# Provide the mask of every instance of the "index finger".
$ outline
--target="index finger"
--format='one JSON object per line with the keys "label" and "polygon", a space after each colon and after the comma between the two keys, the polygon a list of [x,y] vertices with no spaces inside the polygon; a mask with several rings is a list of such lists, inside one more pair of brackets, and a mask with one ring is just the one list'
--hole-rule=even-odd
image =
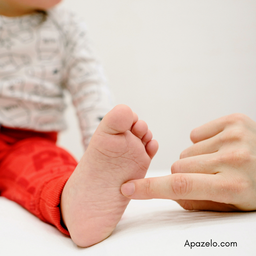
{"label": "index finger", "polygon": [[224,195],[229,191],[223,191],[223,186],[221,190],[221,186],[223,185],[223,181],[221,182],[221,178],[216,175],[212,174],[201,174],[195,173],[191,174],[185,173],[178,173],[160,177],[148,178],[130,181],[122,185],[121,190],[122,194],[130,199],[153,199],[153,198],[177,200],[181,199],[192,200],[209,200],[226,203],[228,200],[228,195]]}

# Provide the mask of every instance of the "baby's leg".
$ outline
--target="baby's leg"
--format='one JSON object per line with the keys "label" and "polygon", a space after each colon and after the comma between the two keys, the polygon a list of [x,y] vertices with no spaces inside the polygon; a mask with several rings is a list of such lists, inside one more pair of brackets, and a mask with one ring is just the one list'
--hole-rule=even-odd
{"label": "baby's leg", "polygon": [[121,185],[125,182],[132,179],[139,179],[144,177],[151,161],[158,149],[158,145],[156,141],[152,140],[152,135],[144,121],[138,121],[137,115],[132,112],[127,106],[119,105],[112,110],[104,117],[92,138],[88,148],[77,167],[65,186],[62,195],[61,204],[63,219],[67,227],[74,242],[78,245],[83,247],[87,247],[99,242],[110,235],[121,217],[129,201],[121,194],[120,189]]}
{"label": "baby's leg", "polygon": [[[62,149],[56,146],[54,140],[37,137],[33,137],[20,140],[8,135],[4,134],[2,129],[0,136],[0,189],[1,195],[11,200],[16,202],[44,221],[54,225],[63,233],[68,234],[68,231],[61,225],[60,202],[61,193],[66,182],[76,167],[77,163],[69,153]],[[30,136],[34,136],[32,131]],[[17,135],[21,135],[18,131]]]}

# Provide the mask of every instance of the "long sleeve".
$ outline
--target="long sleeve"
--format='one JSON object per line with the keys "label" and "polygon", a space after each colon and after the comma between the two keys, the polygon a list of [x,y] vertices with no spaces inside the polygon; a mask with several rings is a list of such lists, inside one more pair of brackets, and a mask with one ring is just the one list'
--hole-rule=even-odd
{"label": "long sleeve", "polygon": [[65,60],[65,78],[63,82],[64,87],[71,93],[73,103],[76,109],[82,133],[84,147],[87,148],[90,139],[102,118],[113,106],[112,100],[102,68],[90,46],[85,25],[74,16],[71,13],[63,27],[66,38],[66,52],[67,52]]}

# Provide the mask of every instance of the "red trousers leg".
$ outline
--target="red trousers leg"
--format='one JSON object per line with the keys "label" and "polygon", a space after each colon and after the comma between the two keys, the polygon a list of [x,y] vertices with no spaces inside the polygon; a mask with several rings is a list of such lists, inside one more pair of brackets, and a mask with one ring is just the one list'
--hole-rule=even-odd
{"label": "red trousers leg", "polygon": [[11,200],[16,202],[41,219],[46,222],[56,226],[61,232],[68,235],[68,231],[63,227],[61,219],[60,205],[61,193],[66,182],[74,170],[77,164],[76,160],[67,152],[63,149],[56,146],[54,142],[48,139],[37,137],[33,137],[20,140],[15,143],[11,138],[7,139],[4,134],[0,135],[0,189],[1,195]]}

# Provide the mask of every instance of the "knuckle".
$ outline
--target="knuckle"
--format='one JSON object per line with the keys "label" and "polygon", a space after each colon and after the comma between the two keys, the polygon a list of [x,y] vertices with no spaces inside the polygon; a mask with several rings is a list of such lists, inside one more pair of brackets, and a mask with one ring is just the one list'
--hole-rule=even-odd
{"label": "knuckle", "polygon": [[146,195],[151,196],[152,194],[152,190],[151,179],[149,178],[150,179],[145,179],[144,182],[144,190]]}
{"label": "knuckle", "polygon": [[235,178],[228,181],[222,182],[219,185],[219,190],[221,193],[222,197],[221,201],[224,203],[230,204],[231,203],[236,203],[236,201],[240,199],[240,195],[245,193],[249,190],[250,186],[250,182],[249,182],[242,178]]}
{"label": "knuckle", "polygon": [[218,188],[218,190],[221,195],[220,202],[224,203],[228,203],[227,204],[232,202],[233,197],[235,196],[231,191],[235,190],[233,188],[233,184],[230,182],[220,182]]}
{"label": "knuckle", "polygon": [[240,194],[245,192],[247,195],[247,191],[249,191],[252,186],[252,182],[249,178],[241,177],[237,177],[239,178],[235,178],[233,182],[234,184],[238,184],[237,185],[234,189],[234,191],[236,194]]}
{"label": "knuckle", "polygon": [[252,158],[251,153],[248,149],[239,149],[236,154],[236,156],[238,160],[238,162],[241,162],[242,164],[251,162]]}
{"label": "knuckle", "polygon": [[246,178],[248,179],[240,179],[238,185],[239,183],[239,185],[236,191],[237,191],[237,194],[241,196],[238,198],[244,198],[244,195],[250,195],[254,189],[254,185],[252,181],[253,180]]}
{"label": "knuckle", "polygon": [[242,140],[245,136],[246,133],[245,132],[243,128],[235,128],[237,129],[233,129],[232,132],[230,130],[231,134],[231,138],[234,140]]}
{"label": "knuckle", "polygon": [[223,133],[220,137],[220,141],[222,144],[227,142],[240,141],[244,140],[246,137],[246,132],[244,128],[240,127],[236,128],[234,128],[227,131]]}
{"label": "knuckle", "polygon": [[237,195],[239,195],[243,193],[248,191],[251,186],[249,181],[243,178],[236,178],[233,182],[234,185],[230,188],[232,189],[231,192]]}
{"label": "knuckle", "polygon": [[231,125],[237,123],[243,123],[245,122],[247,118],[246,115],[239,113],[233,113],[235,114],[228,115],[225,119],[226,124]]}
{"label": "knuckle", "polygon": [[171,187],[173,191],[173,192],[177,197],[184,196],[190,193],[192,189],[192,185],[190,180],[188,178],[181,174],[175,174],[174,176],[173,174],[173,179],[171,181]]}
{"label": "knuckle", "polygon": [[220,155],[219,160],[220,163],[223,164],[228,164],[232,166],[239,166],[251,162],[252,157],[250,151],[246,149],[238,149],[238,150],[230,152]]}

